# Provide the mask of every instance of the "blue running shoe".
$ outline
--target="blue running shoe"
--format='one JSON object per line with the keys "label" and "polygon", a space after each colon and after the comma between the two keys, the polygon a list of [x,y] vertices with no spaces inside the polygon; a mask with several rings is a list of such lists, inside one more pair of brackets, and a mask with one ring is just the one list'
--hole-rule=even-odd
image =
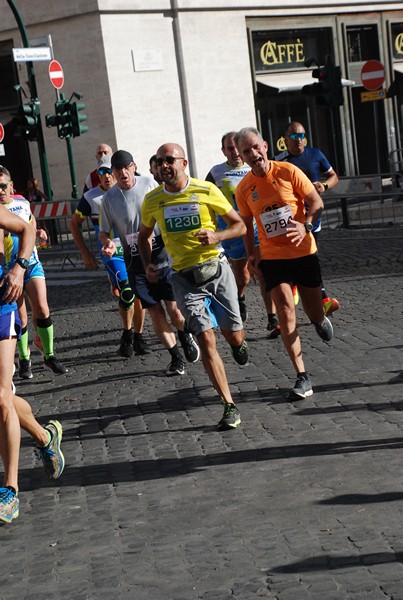
{"label": "blue running shoe", "polygon": [[57,479],[63,472],[65,464],[65,459],[60,447],[62,438],[62,425],[56,420],[50,420],[44,428],[51,433],[51,441],[45,446],[36,445],[36,455],[42,459],[45,471],[47,475],[50,479]]}
{"label": "blue running shoe", "polygon": [[19,516],[19,500],[17,494],[8,488],[0,488],[0,520],[7,523],[11,523],[11,521]]}

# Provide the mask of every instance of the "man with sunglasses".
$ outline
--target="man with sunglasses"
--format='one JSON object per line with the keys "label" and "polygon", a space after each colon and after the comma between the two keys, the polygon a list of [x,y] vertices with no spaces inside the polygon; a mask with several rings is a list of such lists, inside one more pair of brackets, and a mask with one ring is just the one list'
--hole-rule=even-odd
{"label": "man with sunglasses", "polygon": [[[288,149],[276,156],[274,160],[288,162],[300,168],[312,182],[317,192],[321,194],[337,185],[338,181],[338,177],[327,158],[319,149],[307,146],[307,141],[305,129],[301,123],[294,121],[289,124],[284,135],[285,143]],[[330,316],[335,311],[339,309],[339,301],[335,298],[330,298],[322,282],[322,300],[326,316]],[[313,224],[313,234],[317,243],[321,227],[321,219],[319,218]],[[320,181],[321,178],[325,180]]]}
{"label": "man with sunglasses", "polygon": [[[320,215],[323,209],[323,201],[314,186],[303,172],[292,164],[269,160],[267,154],[268,146],[257,129],[250,127],[240,130],[234,138],[241,156],[250,166],[251,170],[237,186],[236,199],[240,213],[246,225],[247,233],[245,238],[250,271],[257,274],[260,268],[276,306],[280,324],[282,339],[297,374],[297,380],[289,395],[290,400],[309,397],[314,392],[303,362],[301,343],[296,324],[296,314],[291,284],[298,285],[304,309],[319,336],[325,341],[330,341],[333,334],[332,324],[325,315],[321,300],[321,274],[315,239],[311,233],[313,223]],[[260,247],[254,245],[253,219],[257,222]],[[310,206],[306,215],[305,199]]]}
{"label": "man with sunglasses", "polygon": [[[18,481],[18,468],[20,447],[21,427],[35,439],[37,452],[42,459],[46,474],[51,479],[59,478],[64,468],[64,457],[61,451],[62,427],[58,421],[50,420],[44,428],[35,420],[30,406],[26,400],[16,395],[12,380],[14,368],[14,357],[16,346],[16,341],[20,334],[21,328],[16,302],[23,292],[24,276],[35,241],[35,230],[31,225],[0,205],[0,228],[6,232],[2,241],[2,252],[9,267],[6,273],[3,263],[0,263],[0,436],[2,447],[1,455],[4,467],[4,478],[3,485],[0,489],[0,522],[9,523],[19,515]],[[7,169],[0,166],[0,198],[10,191],[11,178]],[[10,233],[18,237],[19,241],[18,257],[11,263],[13,244]]]}
{"label": "man with sunglasses", "polygon": [[98,238],[100,213],[103,194],[117,183],[113,174],[110,154],[105,154],[98,160],[97,172],[100,183],[84,193],[69,223],[69,228],[76,244],[82,256],[85,266],[89,271],[98,269],[97,259],[86,245],[82,233],[82,224],[88,216],[91,220],[96,234],[101,259],[107,271],[113,295],[119,298],[118,312],[123,326],[123,330],[120,342],[119,355],[125,358],[131,358],[133,354],[140,355],[148,354],[148,350],[142,334],[145,314],[139,299],[135,297],[128,280],[128,276],[121,246],[115,232],[114,237],[117,247],[117,252],[111,257],[105,257],[102,251],[102,245]]}
{"label": "man with sunglasses", "polygon": [[[177,328],[179,339],[188,362],[196,362],[200,355],[199,349],[191,334],[186,328],[184,318],[177,307],[170,281],[171,265],[158,228],[154,232],[152,243],[153,251],[153,258],[158,269],[159,277],[157,282],[148,282],[138,250],[138,237],[141,221],[141,209],[145,194],[159,186],[152,177],[135,175],[136,166],[130,153],[121,149],[113,154],[111,161],[112,169],[117,183],[105,193],[102,202],[99,237],[103,246],[102,251],[108,259],[116,254],[118,247],[116,239],[111,238],[110,231],[115,230],[121,245],[130,283],[144,308],[148,309],[155,332],[171,357],[171,361],[166,370],[166,376],[185,375],[185,364],[174,333],[167,319],[166,310],[169,315],[171,323]],[[161,303],[165,303],[166,311]]]}
{"label": "man with sunglasses", "polygon": [[[169,143],[161,146],[157,152],[157,163],[163,184],[146,195],[142,209],[142,221],[139,239],[139,248],[149,281],[158,280],[158,267],[151,252],[151,243],[154,227],[159,227],[173,265],[172,283],[179,308],[185,316],[187,325],[199,343],[204,367],[224,406],[224,413],[217,426],[219,430],[236,428],[241,422],[239,411],[232,398],[223,362],[217,350],[214,328],[218,323],[224,336],[231,347],[233,356],[238,364],[245,365],[248,360],[248,350],[238,303],[236,282],[231,268],[222,251],[220,241],[243,236],[245,228],[238,214],[222,193],[214,184],[189,177],[186,173],[187,162],[183,148],[179,144]],[[228,226],[222,230],[217,230],[216,219],[218,213]]]}

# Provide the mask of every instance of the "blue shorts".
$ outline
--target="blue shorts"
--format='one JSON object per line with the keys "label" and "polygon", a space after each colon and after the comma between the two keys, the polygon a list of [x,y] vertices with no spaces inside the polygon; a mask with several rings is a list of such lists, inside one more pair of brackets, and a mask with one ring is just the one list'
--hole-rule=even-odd
{"label": "blue shorts", "polygon": [[144,273],[136,273],[129,269],[129,281],[134,291],[135,295],[141,302],[143,308],[149,308],[161,301],[174,301],[175,299],[173,289],[170,280],[172,269],[170,266],[164,268],[159,271],[159,281],[156,283],[150,283]]}
{"label": "blue shorts", "polygon": [[45,279],[45,275],[44,270],[42,263],[39,261],[29,265],[24,276],[24,285],[26,285],[31,279],[36,278],[40,278]]}
{"label": "blue shorts", "polygon": [[113,256],[110,258],[104,257],[101,252],[101,258],[104,265],[107,271],[109,277],[111,281],[116,288],[119,288],[118,282],[127,281],[128,279],[128,275],[125,263],[123,256]]}
{"label": "blue shorts", "polygon": [[0,340],[9,339],[15,337],[19,340],[21,336],[21,324],[17,308],[7,313],[0,315]]}
{"label": "blue shorts", "polygon": [[[247,255],[244,243],[242,237],[228,240],[222,240],[221,244],[228,258],[232,260],[239,260],[246,259]],[[255,241],[255,246],[259,246],[258,236],[256,227],[254,227]]]}

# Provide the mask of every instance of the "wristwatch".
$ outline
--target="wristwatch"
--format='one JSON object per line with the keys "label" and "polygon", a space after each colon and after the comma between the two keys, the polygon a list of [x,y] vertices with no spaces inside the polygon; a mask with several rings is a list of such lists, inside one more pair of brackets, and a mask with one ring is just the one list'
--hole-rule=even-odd
{"label": "wristwatch", "polygon": [[24,269],[26,270],[27,269],[29,265],[29,261],[27,259],[18,257],[19,258],[16,258],[15,262]]}
{"label": "wristwatch", "polygon": [[324,191],[327,191],[329,186],[328,185],[327,183],[323,183],[324,189]]}
{"label": "wristwatch", "polygon": [[312,223],[308,222],[305,222],[304,225],[306,232],[308,233],[312,232],[313,228],[313,227]]}

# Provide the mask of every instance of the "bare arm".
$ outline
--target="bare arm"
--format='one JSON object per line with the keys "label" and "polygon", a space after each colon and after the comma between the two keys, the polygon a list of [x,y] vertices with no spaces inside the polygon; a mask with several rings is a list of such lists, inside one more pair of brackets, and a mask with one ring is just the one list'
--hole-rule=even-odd
{"label": "bare arm", "polygon": [[214,231],[202,229],[195,233],[202,245],[215,245],[224,240],[236,238],[243,236],[246,232],[246,227],[243,221],[237,212],[233,208],[229,212],[221,216],[227,225],[226,229]]}
{"label": "bare arm", "polygon": [[[0,205],[0,227],[6,231],[18,235],[19,239],[19,246],[18,257],[28,260],[33,250],[35,242],[35,230],[31,223],[28,223],[12,213],[7,209]],[[24,278],[25,270],[16,262],[0,282],[0,285],[6,284],[6,290],[3,296],[3,300],[9,303],[16,301],[21,295],[23,291]]]}
{"label": "bare arm", "polygon": [[[309,207],[308,213],[306,217],[305,222],[312,224],[318,220],[323,210],[324,206],[322,198],[314,188],[306,197],[305,200]],[[290,226],[287,229],[287,237],[290,238],[291,242],[299,246],[302,241],[307,234],[304,224],[294,219],[289,219]]]}
{"label": "bare arm", "polygon": [[150,282],[154,282],[158,281],[158,273],[155,267],[151,262],[152,252],[152,236],[154,231],[154,227],[147,227],[142,223],[140,227],[138,239],[138,248],[140,256],[141,257],[146,274],[147,277]]}
{"label": "bare arm", "polygon": [[103,245],[102,250],[103,255],[109,258],[113,256],[116,252],[116,246],[112,239],[110,238],[109,234],[100,230],[99,233],[99,239],[102,244]]}
{"label": "bare arm", "polygon": [[326,178],[325,182],[321,182],[319,181],[313,182],[313,186],[314,185],[317,192],[321,194],[322,193],[328,189],[330,189],[336,186],[339,180],[337,173],[332,169],[326,173]]}
{"label": "bare arm", "polygon": [[90,250],[85,243],[82,233],[82,224],[85,219],[81,217],[76,212],[71,218],[68,225],[74,241],[82,256],[85,267],[89,270],[94,270],[98,269],[98,264],[96,258]]}

